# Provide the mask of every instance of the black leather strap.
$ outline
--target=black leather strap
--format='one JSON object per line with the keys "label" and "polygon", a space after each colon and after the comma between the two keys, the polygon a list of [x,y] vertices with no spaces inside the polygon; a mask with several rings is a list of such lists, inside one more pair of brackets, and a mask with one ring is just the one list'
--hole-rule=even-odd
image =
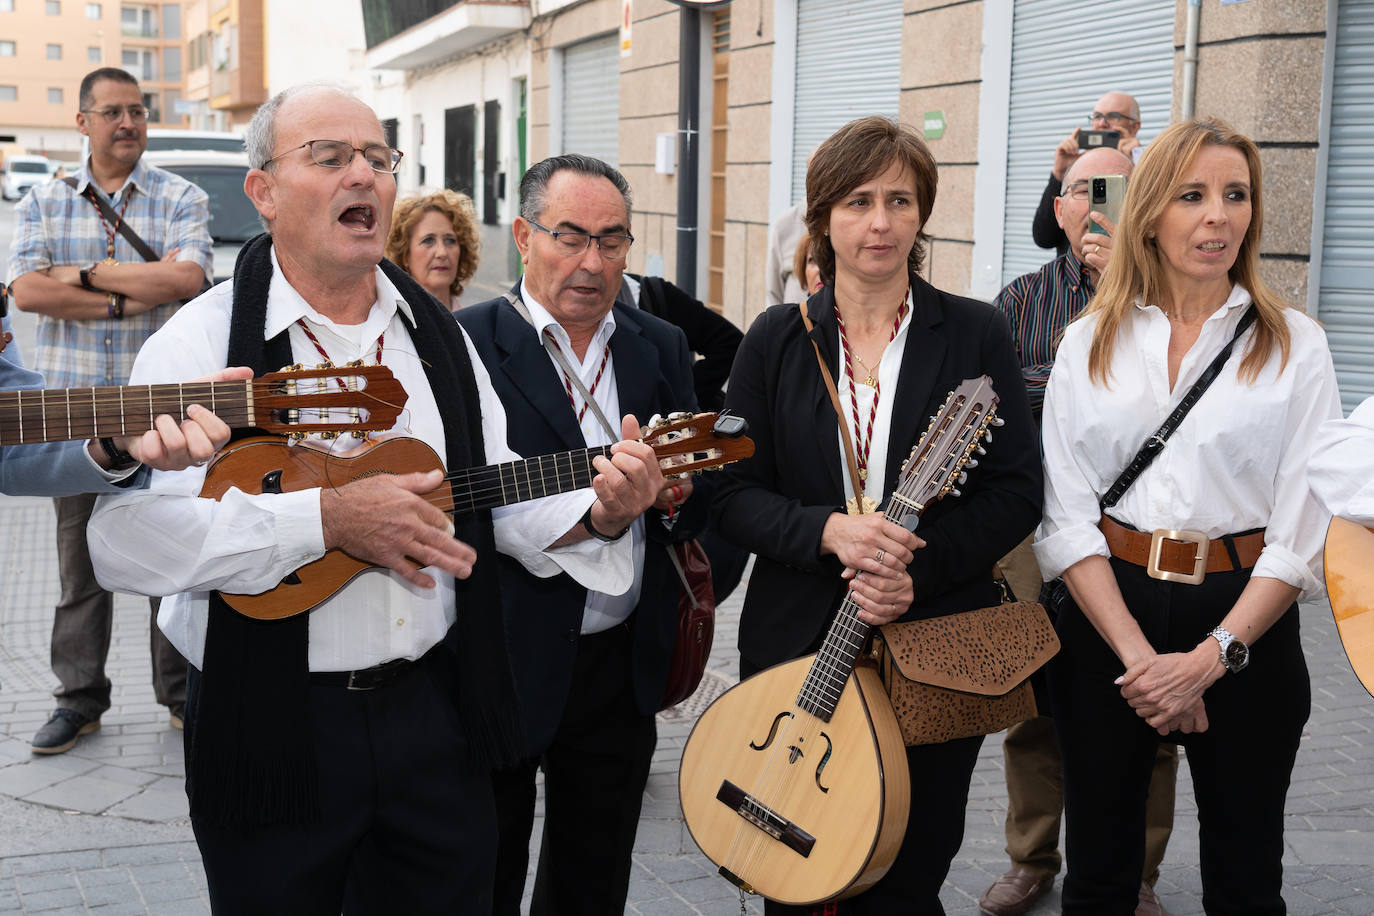
{"label": "black leather strap", "polygon": [[1159,427],[1144,443],[1117,479],[1098,502],[1103,511],[1117,504],[1127,490],[1160,453],[1168,440],[1203,394],[1213,382],[1230,356],[1236,342],[1255,319],[1255,309],[1252,304],[1240,320],[1233,336],[1217,355],[1176,407]]}

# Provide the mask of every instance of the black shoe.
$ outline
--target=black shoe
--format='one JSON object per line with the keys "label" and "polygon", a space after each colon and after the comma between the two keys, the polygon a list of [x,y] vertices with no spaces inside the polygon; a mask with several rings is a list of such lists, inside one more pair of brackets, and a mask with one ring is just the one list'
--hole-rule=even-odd
{"label": "black shoe", "polygon": [[79,737],[96,731],[100,728],[99,718],[90,718],[67,708],[58,708],[46,724],[39,729],[31,743],[32,753],[49,755],[63,753],[74,747]]}

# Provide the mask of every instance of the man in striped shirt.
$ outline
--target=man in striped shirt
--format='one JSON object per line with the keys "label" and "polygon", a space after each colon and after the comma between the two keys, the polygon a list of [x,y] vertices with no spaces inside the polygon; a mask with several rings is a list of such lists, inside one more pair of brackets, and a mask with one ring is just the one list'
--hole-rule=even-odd
{"label": "man in striped shirt", "polygon": [[[17,308],[38,314],[36,364],[49,385],[61,388],[125,384],[140,346],[176,311],[181,301],[197,294],[209,273],[212,261],[207,196],[200,188],[172,174],[142,163],[148,114],[138,82],[123,69],[101,68],[85,76],[79,94],[78,128],[89,138],[90,155],[73,186],[56,180],[35,187],[18,205],[9,268],[11,292]],[[58,708],[33,739],[30,749],[39,754],[65,753],[81,736],[99,728],[99,719],[110,704],[111,684],[104,671],[112,624],[112,596],[95,581],[86,541],[86,527],[96,497],[90,494],[55,498],[62,596],[54,617],[52,664],[61,686],[55,691]],[[185,699],[186,662],[154,624],[151,635],[155,694],[178,728]],[[133,229],[159,259],[146,261],[120,230],[121,222]],[[108,216],[95,204],[96,198],[108,204]]]}
{"label": "man in striped shirt", "polygon": [[[1067,170],[1059,196],[1054,200],[1054,214],[1070,245],[1066,252],[1045,265],[1010,282],[994,301],[1010,322],[1035,420],[1040,421],[1045,389],[1062,329],[1086,308],[1111,254],[1112,236],[1088,231],[1090,219],[1114,233],[1115,227],[1102,213],[1090,211],[1090,178],[1096,175],[1130,175],[1133,161],[1115,149],[1098,149],[1080,155]],[[1012,868],[985,891],[979,902],[981,910],[991,916],[1020,916],[1048,891],[1063,862],[1058,845],[1063,804],[1062,769],[1052,717],[1042,716],[1011,726],[1003,742],[1008,799],[1005,833]],[[1153,887],[1172,826],[1177,749],[1161,743],[1150,789],[1146,862],[1137,914],[1162,913]],[[1038,594],[1042,580],[1028,538],[1000,563],[1015,593],[1024,599]]]}

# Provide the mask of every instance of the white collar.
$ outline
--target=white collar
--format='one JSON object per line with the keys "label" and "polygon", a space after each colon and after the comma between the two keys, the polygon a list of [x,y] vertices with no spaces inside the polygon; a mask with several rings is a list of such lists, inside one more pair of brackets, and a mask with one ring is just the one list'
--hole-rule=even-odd
{"label": "white collar", "polygon": [[[283,275],[273,245],[269,252],[273,270],[268,296],[265,324],[265,339],[271,339],[302,318],[321,326],[332,328],[337,324],[309,305]],[[367,337],[376,336],[370,333],[374,325],[378,335],[389,326],[397,311],[402,312],[413,327],[415,322],[412,309],[379,266],[374,268],[377,296],[364,323],[364,332]]]}
{"label": "white collar", "polygon": [[[546,308],[533,297],[524,278],[522,278],[520,291],[521,297],[529,312],[532,324],[542,344],[545,332],[548,328],[562,346],[569,349],[570,337],[566,331],[553,317]],[[593,337],[593,344],[602,345],[609,340],[616,327],[613,307],[603,317]]]}

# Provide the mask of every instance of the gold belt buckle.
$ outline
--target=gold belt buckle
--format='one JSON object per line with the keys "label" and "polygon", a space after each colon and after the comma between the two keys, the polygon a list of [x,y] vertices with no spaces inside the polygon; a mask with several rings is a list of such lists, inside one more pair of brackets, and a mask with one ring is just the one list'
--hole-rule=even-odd
{"label": "gold belt buckle", "polygon": [[[1161,580],[1195,585],[1200,583],[1205,579],[1210,539],[1199,531],[1182,529],[1178,530],[1157,529],[1152,532],[1149,559],[1146,567],[1148,576]],[[1193,570],[1191,574],[1163,570],[1159,568],[1159,560],[1163,544],[1165,540],[1186,543],[1194,543],[1197,547]]]}

